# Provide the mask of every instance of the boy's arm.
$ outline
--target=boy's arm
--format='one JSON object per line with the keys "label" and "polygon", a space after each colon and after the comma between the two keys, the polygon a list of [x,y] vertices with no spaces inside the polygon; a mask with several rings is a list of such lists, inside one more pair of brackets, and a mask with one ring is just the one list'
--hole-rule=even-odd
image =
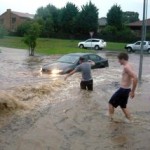
{"label": "boy's arm", "polygon": [[92,66],[96,65],[95,64],[95,62],[91,60],[88,60],[88,61],[91,65]]}
{"label": "boy's arm", "polygon": [[76,69],[75,69],[72,71],[67,75],[66,75],[65,79],[66,81],[68,77],[72,75],[76,72]]}

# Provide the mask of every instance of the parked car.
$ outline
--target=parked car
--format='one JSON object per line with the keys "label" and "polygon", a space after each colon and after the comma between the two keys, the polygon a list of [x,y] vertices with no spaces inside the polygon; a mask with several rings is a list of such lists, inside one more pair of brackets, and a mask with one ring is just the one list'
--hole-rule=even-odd
{"label": "parked car", "polygon": [[81,48],[92,48],[93,49],[94,48],[96,50],[102,49],[106,47],[107,45],[107,43],[102,39],[97,39],[91,38],[93,39],[89,39],[85,41],[81,42],[78,43],[78,47]]}
{"label": "parked car", "polygon": [[[141,50],[141,46],[142,42],[140,41],[138,41],[132,44],[127,44],[125,47],[126,50],[127,48],[127,52],[131,52],[140,51]],[[143,46],[144,46],[143,49],[145,52],[150,53],[150,41],[144,41]]]}
{"label": "parked car", "polygon": [[90,53],[70,53],[72,54],[68,54],[63,56],[54,62],[55,63],[45,65],[44,67],[43,65],[42,72],[46,73],[55,74],[65,74],[70,72],[75,69],[75,67],[79,65],[79,58],[81,57],[85,58],[86,61],[91,60],[95,62],[95,64],[96,65],[92,66],[92,69],[100,68],[104,68],[109,66],[108,61],[108,60],[103,58],[98,55]]}

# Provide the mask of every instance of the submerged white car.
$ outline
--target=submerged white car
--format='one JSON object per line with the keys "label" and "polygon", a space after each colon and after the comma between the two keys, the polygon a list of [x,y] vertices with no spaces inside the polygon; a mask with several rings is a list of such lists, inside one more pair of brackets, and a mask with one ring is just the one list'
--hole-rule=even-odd
{"label": "submerged white car", "polygon": [[102,39],[97,39],[91,38],[93,39],[89,39],[85,41],[81,42],[78,43],[78,47],[81,48],[91,48],[97,50],[101,50],[107,46],[107,43]]}

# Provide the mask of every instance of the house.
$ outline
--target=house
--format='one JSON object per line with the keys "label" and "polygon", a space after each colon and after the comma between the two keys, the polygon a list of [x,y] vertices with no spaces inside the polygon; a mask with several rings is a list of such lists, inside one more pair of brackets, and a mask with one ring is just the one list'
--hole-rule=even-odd
{"label": "house", "polygon": [[105,17],[101,17],[103,18],[99,18],[98,23],[99,25],[98,32],[100,32],[106,27],[107,23],[107,18]]}
{"label": "house", "polygon": [[[143,21],[138,21],[131,23],[127,25],[129,28],[137,34],[137,36],[141,36],[142,29],[142,25]],[[150,31],[150,18],[146,20],[146,25],[147,31]]]}
{"label": "house", "polygon": [[34,18],[34,15],[32,14],[19,12],[11,11],[11,9],[6,9],[8,10],[1,15],[0,16],[0,24],[4,26],[5,29],[9,32],[15,32],[18,26],[24,22],[30,20]]}

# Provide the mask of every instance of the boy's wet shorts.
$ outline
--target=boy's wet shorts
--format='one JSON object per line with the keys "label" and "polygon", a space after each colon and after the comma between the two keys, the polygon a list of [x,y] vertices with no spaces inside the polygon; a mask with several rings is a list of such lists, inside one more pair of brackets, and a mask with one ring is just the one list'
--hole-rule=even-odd
{"label": "boy's wet shorts", "polygon": [[109,102],[113,107],[117,108],[119,106],[122,108],[126,108],[128,102],[129,94],[131,90],[132,89],[128,89],[120,88],[119,90],[115,92],[113,96],[111,98]]}

